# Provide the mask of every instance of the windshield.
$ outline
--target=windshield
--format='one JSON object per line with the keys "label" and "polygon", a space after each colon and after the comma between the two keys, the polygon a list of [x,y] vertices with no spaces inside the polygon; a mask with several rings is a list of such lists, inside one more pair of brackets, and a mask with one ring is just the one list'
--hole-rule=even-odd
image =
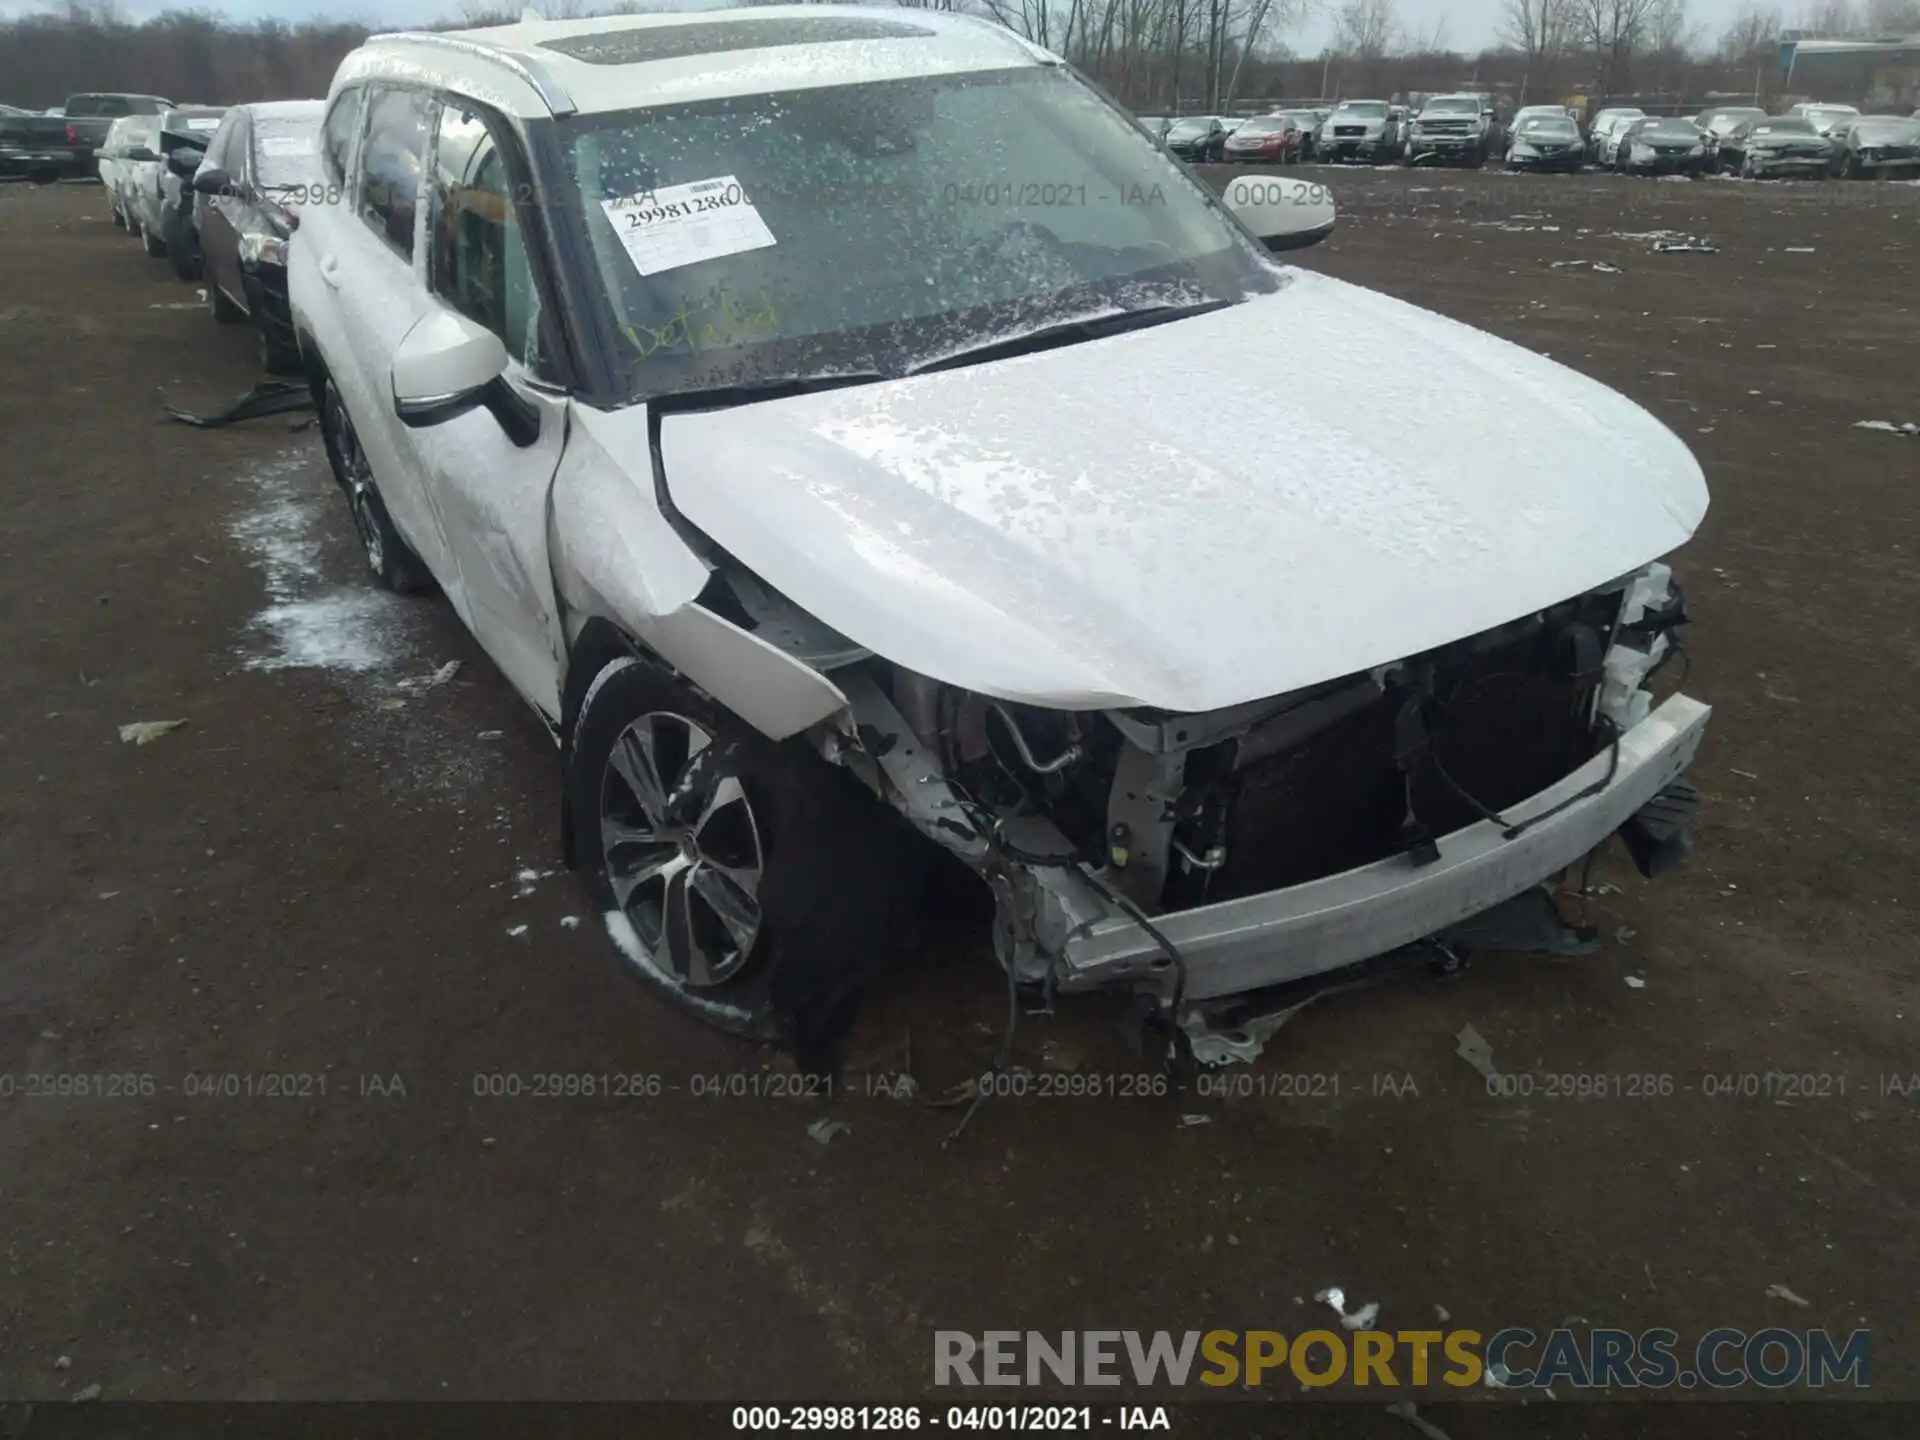
{"label": "windshield", "polygon": [[1282,117],[1262,117],[1245,121],[1236,131],[1237,135],[1251,137],[1284,132],[1290,127],[1290,121]]}
{"label": "windshield", "polygon": [[1356,101],[1342,103],[1334,112],[1336,116],[1345,116],[1369,118],[1384,118],[1388,112],[1388,105],[1384,102]]}
{"label": "windshield", "polygon": [[1282,283],[1262,251],[1186,173],[1086,86],[1061,69],[1037,66],[803,90],[572,118],[561,127],[579,206],[634,394],[653,394],[858,370],[892,373],[1036,328],[1124,310],[1238,300]]}
{"label": "windshield", "polygon": [[1422,115],[1465,115],[1478,116],[1481,112],[1480,101],[1471,97],[1454,97],[1430,100],[1422,111]]}
{"label": "windshield", "polygon": [[1778,135],[1783,136],[1802,136],[1814,134],[1811,124],[1803,119],[1773,119],[1753,126],[1751,133],[1756,136]]}
{"label": "windshield", "polygon": [[1577,128],[1572,121],[1564,117],[1536,116],[1521,121],[1518,127],[1520,133],[1532,135],[1560,134],[1565,135],[1577,135]]}
{"label": "windshield", "polygon": [[1190,117],[1173,121],[1167,134],[1169,139],[1197,137],[1209,133],[1213,123],[1210,119]]}
{"label": "windshield", "polygon": [[317,117],[312,119],[263,115],[256,112],[253,118],[253,146],[258,184],[268,189],[309,186],[323,179],[317,147],[319,130]]}
{"label": "windshield", "polygon": [[1636,138],[1682,139],[1697,140],[1700,134],[1699,128],[1690,121],[1682,119],[1658,119],[1646,123],[1635,130]]}
{"label": "windshield", "polygon": [[1895,117],[1870,117],[1856,122],[1853,127],[1853,133],[1857,138],[1878,140],[1905,139],[1920,134],[1920,121]]}

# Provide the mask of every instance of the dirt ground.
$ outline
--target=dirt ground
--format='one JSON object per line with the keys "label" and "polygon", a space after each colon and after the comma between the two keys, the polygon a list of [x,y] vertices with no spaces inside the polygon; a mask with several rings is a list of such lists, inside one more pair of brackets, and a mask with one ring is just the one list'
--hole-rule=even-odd
{"label": "dirt ground", "polygon": [[[314,434],[279,418],[208,431],[166,422],[162,400],[214,409],[254,383],[253,347],[112,226],[98,186],[0,187],[0,1075],[0,1397],[58,1399],[95,1384],[108,1399],[902,1398],[931,1393],[933,1329],[1303,1327],[1323,1286],[1378,1304],[1383,1327],[1600,1325],[1872,1328],[1872,1393],[1920,1399],[1920,1100],[1899,1092],[1920,1070],[1920,749],[1920,441],[1856,425],[1920,420],[1920,189],[1356,170],[1327,173],[1343,209],[1337,236],[1299,262],[1479,324],[1624,389],[1695,447],[1713,488],[1712,512],[1681,560],[1695,614],[1687,689],[1717,707],[1695,774],[1706,798],[1695,863],[1650,887],[1616,854],[1595,875],[1605,950],[1579,962],[1498,957],[1328,1000],[1292,1021],[1253,1073],[1338,1077],[1316,1097],[990,1101],[951,1145],[957,1113],[860,1094],[820,1101],[712,1094],[708,1077],[772,1073],[773,1060],[671,1014],[625,978],[558,855],[556,752],[441,602],[371,592]],[[854,1076],[913,1070],[934,1091],[991,1062],[1005,998],[980,936],[958,933],[864,1019]],[[1106,1075],[1141,1069],[1097,1001],[1019,1023],[1022,1063]],[[1670,1096],[1496,1099],[1454,1048],[1471,1023],[1509,1075],[1672,1076]],[[545,1073],[641,1076],[620,1099],[476,1094]],[[1817,1095],[1707,1093],[1768,1074],[1824,1076]],[[150,746],[121,743],[120,724],[185,720]],[[1714,253],[1657,252],[1652,231],[1698,235]],[[828,1112],[851,1127],[823,1148],[807,1127]]]}

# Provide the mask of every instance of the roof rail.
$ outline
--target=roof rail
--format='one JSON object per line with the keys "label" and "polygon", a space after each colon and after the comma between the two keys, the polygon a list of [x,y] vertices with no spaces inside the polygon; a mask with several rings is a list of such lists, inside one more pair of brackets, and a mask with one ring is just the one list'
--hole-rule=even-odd
{"label": "roof rail", "polygon": [[555,116],[577,114],[578,107],[566,90],[535,61],[517,54],[446,34],[408,31],[387,33],[370,37],[368,44],[403,41],[440,47],[496,63],[524,80],[534,89]]}

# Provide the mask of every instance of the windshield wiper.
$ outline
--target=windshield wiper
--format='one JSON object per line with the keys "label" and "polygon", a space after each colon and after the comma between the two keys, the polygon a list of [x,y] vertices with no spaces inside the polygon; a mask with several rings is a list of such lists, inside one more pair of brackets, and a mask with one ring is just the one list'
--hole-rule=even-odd
{"label": "windshield wiper", "polygon": [[1235,302],[1216,300],[1198,303],[1156,305],[1058,323],[1015,336],[994,340],[909,368],[907,374],[918,375],[1037,352],[1213,312]]}
{"label": "windshield wiper", "polygon": [[789,375],[746,381],[736,384],[669,392],[653,398],[651,404],[662,410],[685,410],[729,407],[878,382],[894,377],[872,369],[809,375]]}

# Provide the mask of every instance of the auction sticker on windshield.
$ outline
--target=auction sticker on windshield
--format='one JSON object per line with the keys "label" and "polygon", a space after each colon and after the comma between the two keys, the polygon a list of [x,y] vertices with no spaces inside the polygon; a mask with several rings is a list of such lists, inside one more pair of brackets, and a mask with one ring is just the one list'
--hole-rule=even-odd
{"label": "auction sticker on windshield", "polygon": [[315,142],[310,136],[297,135],[293,136],[263,136],[259,142],[259,152],[263,157],[276,158],[285,158],[315,153]]}
{"label": "auction sticker on windshield", "polygon": [[195,131],[210,131],[218,128],[221,122],[218,117],[202,117],[190,119],[186,122],[188,129]]}
{"label": "auction sticker on windshield", "polygon": [[776,240],[734,176],[729,175],[600,201],[626,252],[641,275],[649,276],[703,261],[776,245]]}

